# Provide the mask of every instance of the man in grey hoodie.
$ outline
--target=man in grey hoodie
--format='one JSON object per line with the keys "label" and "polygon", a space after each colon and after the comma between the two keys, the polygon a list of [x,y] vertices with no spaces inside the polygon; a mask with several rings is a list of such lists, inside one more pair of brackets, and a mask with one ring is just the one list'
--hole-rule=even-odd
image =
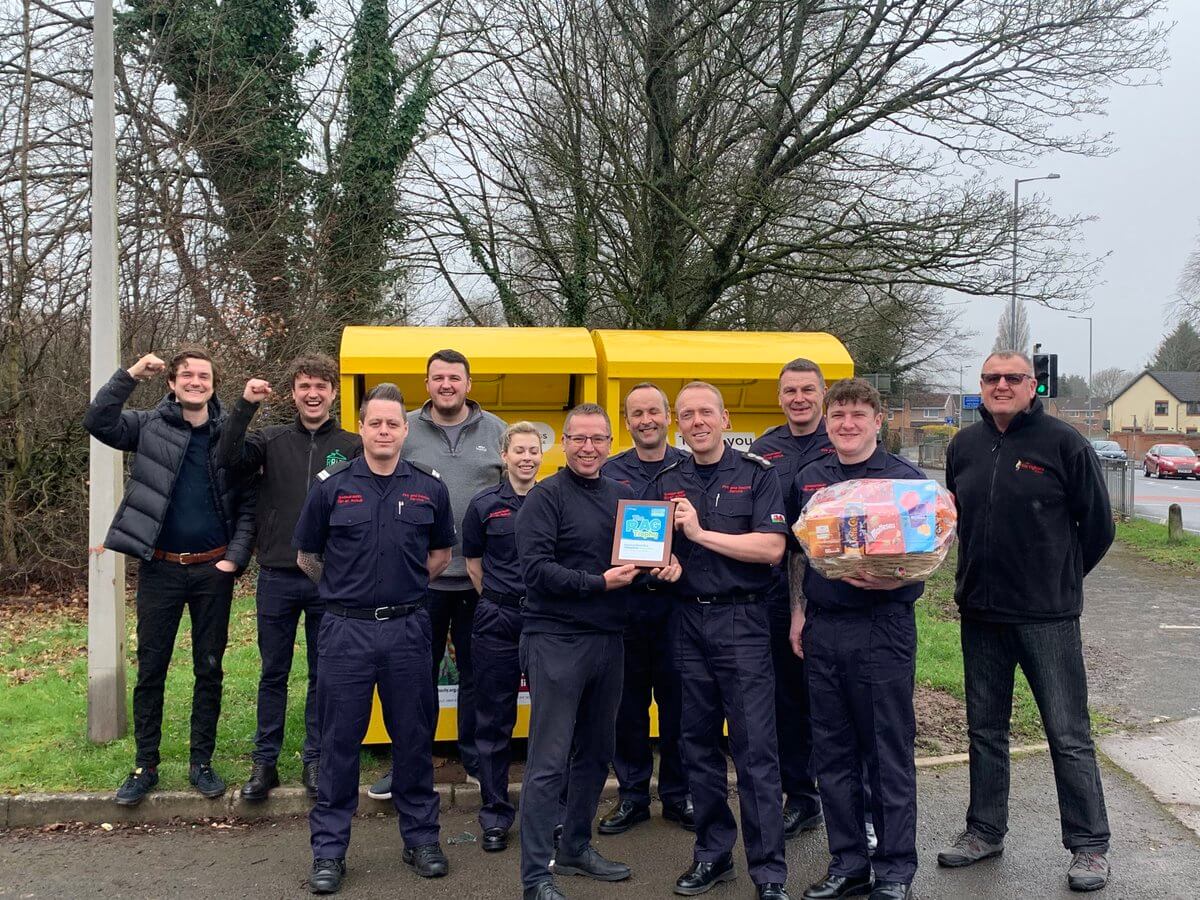
{"label": "man in grey hoodie", "polygon": [[[467,398],[471,388],[469,360],[460,352],[450,349],[435,351],[427,360],[426,388],[430,399],[408,415],[409,434],[402,451],[402,458],[435,468],[449,491],[455,521],[459,523],[473,496],[483,489],[499,482],[502,471],[500,448],[507,423]],[[458,738],[461,760],[471,778],[477,776],[478,758],[474,738],[474,676],[471,658],[471,627],[478,597],[468,577],[462,553],[460,534],[454,547],[452,561],[443,574],[429,585],[428,606],[433,632],[433,678],[436,686],[448,636],[454,645],[458,674]],[[391,798],[391,777],[387,775],[369,789],[369,796],[379,799]]]}

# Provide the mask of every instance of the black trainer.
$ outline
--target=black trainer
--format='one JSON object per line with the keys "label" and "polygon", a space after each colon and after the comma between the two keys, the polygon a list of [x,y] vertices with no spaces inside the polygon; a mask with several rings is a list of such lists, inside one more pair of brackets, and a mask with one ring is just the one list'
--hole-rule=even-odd
{"label": "black trainer", "polygon": [[212,800],[225,794],[227,786],[224,780],[215,772],[210,763],[198,764],[193,763],[189,767],[189,783],[196,788],[201,795]]}
{"label": "black trainer", "polygon": [[412,848],[405,848],[402,855],[403,862],[412,867],[417,874],[425,878],[432,878],[445,876],[448,872],[448,860],[437,842]]}
{"label": "black trainer", "polygon": [[318,761],[303,764],[302,778],[302,782],[305,788],[307,796],[312,800],[316,800],[318,791],[319,763]]}
{"label": "black trainer", "polygon": [[268,797],[270,790],[279,786],[280,782],[276,765],[255,761],[252,765],[252,770],[249,778],[240,790],[241,797],[246,801],[255,802],[265,801]]}
{"label": "black trainer", "polygon": [[156,768],[138,766],[127,777],[116,793],[114,800],[118,805],[133,807],[141,803],[145,796],[158,784],[158,777]]}
{"label": "black trainer", "polygon": [[345,858],[320,858],[314,859],[309,879],[309,891],[314,894],[332,894],[339,891],[346,872]]}

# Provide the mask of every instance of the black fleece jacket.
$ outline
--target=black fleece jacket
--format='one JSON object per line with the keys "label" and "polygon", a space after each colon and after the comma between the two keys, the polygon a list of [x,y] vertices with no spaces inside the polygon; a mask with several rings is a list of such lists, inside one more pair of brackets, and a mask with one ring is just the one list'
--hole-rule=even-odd
{"label": "black fleece jacket", "polygon": [[343,430],[332,417],[313,433],[308,430],[297,415],[292,423],[267,426],[247,435],[247,427],[260,406],[239,397],[223,427],[217,449],[217,461],[238,478],[249,478],[262,471],[258,481],[257,532],[256,547],[259,564],[273,568],[297,569],[296,552],[291,543],[300,512],[316,475],[328,466],[361,455],[361,438],[356,434]]}
{"label": "black fleece jacket", "polygon": [[986,410],[981,411],[982,420],[956,434],[947,451],[946,484],[956,498],[959,546],[955,596],[963,618],[1005,623],[1030,623],[1078,617],[1083,607],[1082,578],[1101,560],[1114,539],[1115,531],[1108,494],[1097,457],[1079,431],[1046,413],[1036,397],[1028,411],[1018,414],[1002,433]]}

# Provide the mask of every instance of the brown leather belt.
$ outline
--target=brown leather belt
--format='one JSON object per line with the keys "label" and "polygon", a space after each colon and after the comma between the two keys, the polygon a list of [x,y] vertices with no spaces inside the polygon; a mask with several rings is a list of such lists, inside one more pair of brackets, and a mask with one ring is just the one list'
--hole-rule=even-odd
{"label": "brown leather belt", "polygon": [[153,559],[166,561],[183,565],[192,565],[206,563],[223,558],[229,546],[225,545],[209,551],[198,553],[173,553],[157,550],[153,553]]}

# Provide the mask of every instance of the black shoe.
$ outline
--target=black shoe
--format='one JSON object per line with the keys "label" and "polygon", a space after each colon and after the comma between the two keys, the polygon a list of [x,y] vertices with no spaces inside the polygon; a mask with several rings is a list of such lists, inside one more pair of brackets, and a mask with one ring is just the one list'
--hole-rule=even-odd
{"label": "black shoe", "polygon": [[803,900],[833,900],[844,897],[870,895],[873,885],[873,873],[869,871],[864,875],[850,877],[828,874],[824,879],[809,886],[802,895]]}
{"label": "black shoe", "polygon": [[819,828],[823,821],[823,815],[819,805],[815,810],[799,806],[793,807],[789,806],[784,808],[784,825],[783,832],[785,840],[793,839],[803,832]]}
{"label": "black shoe", "polygon": [[506,850],[508,843],[508,830],[500,827],[492,827],[484,830],[482,836],[481,844],[482,848],[485,852],[498,852]]}
{"label": "black shoe", "polygon": [[611,835],[624,833],[637,824],[648,821],[650,817],[649,806],[636,803],[630,800],[621,800],[610,814],[600,820],[597,829],[600,834]]}
{"label": "black shoe", "polygon": [[783,883],[764,883],[757,886],[759,900],[791,900]]}
{"label": "black shoe", "polygon": [[534,887],[524,889],[523,894],[523,900],[566,900],[565,896],[557,887],[554,882],[549,880],[537,883]]}
{"label": "black shoe", "polygon": [[695,861],[690,869],[677,879],[674,890],[676,894],[687,896],[697,895],[709,891],[716,883],[735,880],[736,872],[731,855],[727,855],[714,862]]}
{"label": "black shoe", "polygon": [[688,831],[695,831],[694,808],[690,797],[682,801],[671,803],[663,802],[662,807],[662,815],[665,820],[675,822]]}
{"label": "black shoe", "polygon": [[877,881],[867,900],[909,900],[912,896],[911,885],[899,882]]}
{"label": "black shoe", "polygon": [[137,806],[158,783],[158,777],[156,768],[138,766],[127,777],[116,793],[114,800],[116,804],[130,807]]}
{"label": "black shoe", "polygon": [[557,853],[554,862],[554,871],[556,875],[574,875],[587,877],[602,881],[614,882],[628,879],[631,875],[631,868],[626,864],[606,859],[589,844],[579,856],[567,856],[561,852]]}
{"label": "black shoe", "polygon": [[193,763],[189,767],[189,783],[196,788],[201,795],[210,799],[214,799],[223,796],[227,787],[225,781],[215,772],[209,763],[197,764]]}
{"label": "black shoe", "polygon": [[405,848],[402,857],[404,863],[411,866],[418,875],[427,878],[444,877],[448,872],[448,861],[438,843],[432,843],[412,848]]}
{"label": "black shoe", "polygon": [[316,801],[318,792],[319,762],[315,761],[303,764],[302,775],[302,782],[305,788],[307,796],[312,800]]}
{"label": "black shoe", "polygon": [[280,783],[276,765],[254,761],[249,779],[242,787],[240,792],[243,800],[254,802],[267,800],[271,789],[278,787]]}
{"label": "black shoe", "polygon": [[321,858],[314,860],[309,879],[309,891],[314,894],[331,894],[339,891],[346,872],[345,858]]}

